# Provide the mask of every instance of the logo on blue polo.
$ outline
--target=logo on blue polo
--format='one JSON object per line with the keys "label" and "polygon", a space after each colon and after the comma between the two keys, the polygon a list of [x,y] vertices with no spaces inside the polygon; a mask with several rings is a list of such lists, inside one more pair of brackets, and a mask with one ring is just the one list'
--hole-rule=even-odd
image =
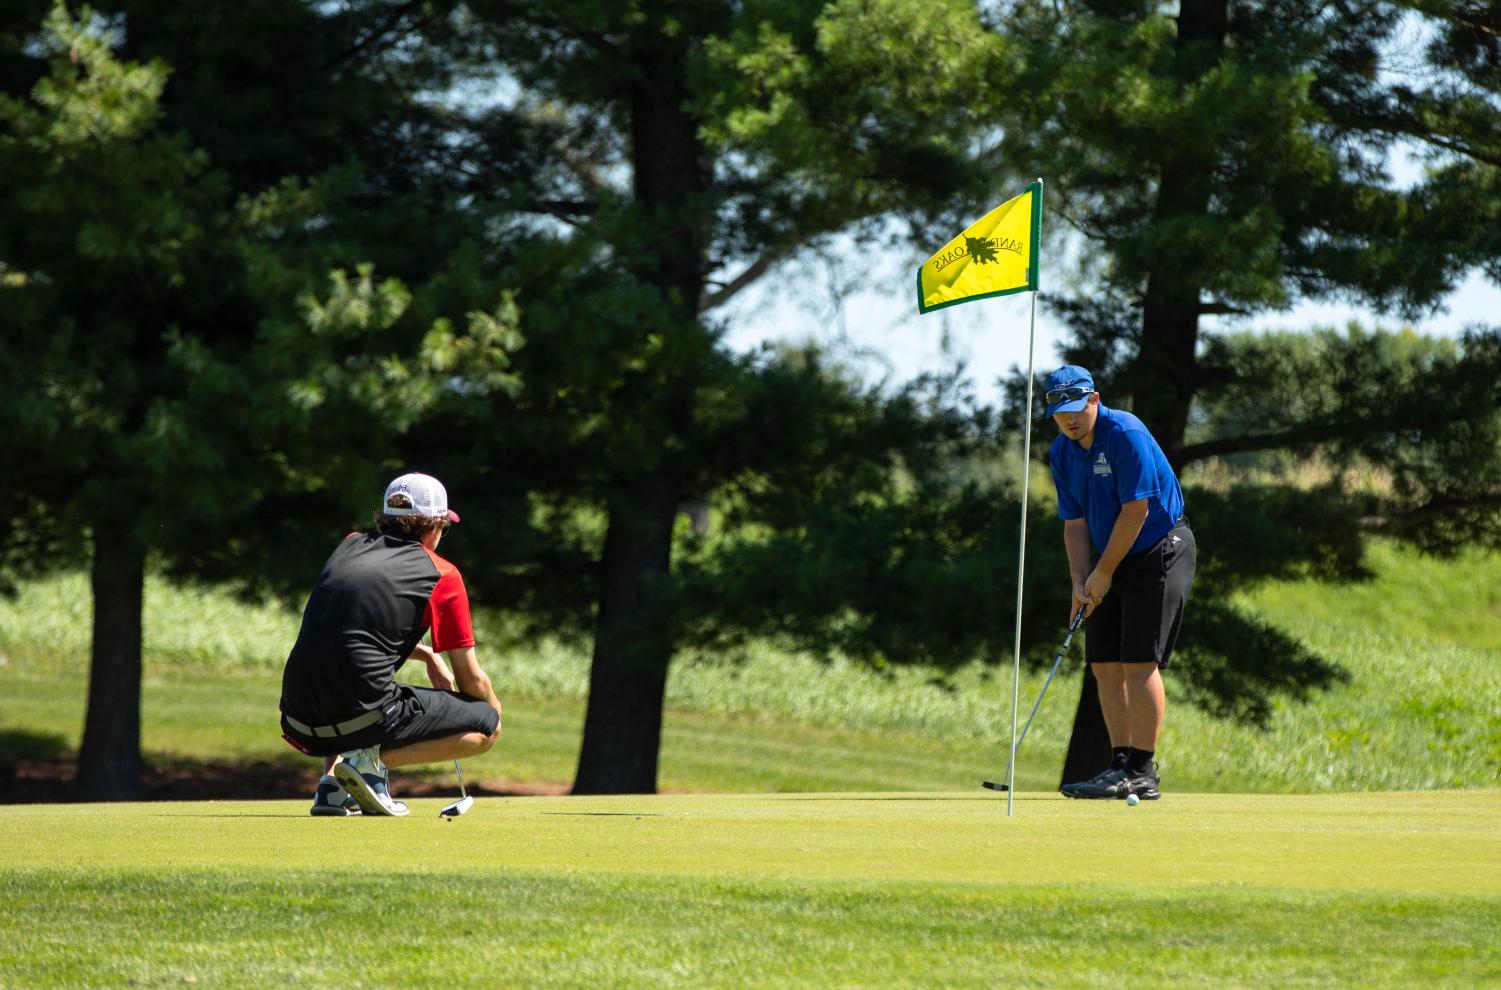
{"label": "logo on blue polo", "polygon": [[1103,452],[1099,454],[1098,458],[1093,465],[1093,471],[1095,475],[1108,475],[1113,472],[1106,458],[1106,456]]}

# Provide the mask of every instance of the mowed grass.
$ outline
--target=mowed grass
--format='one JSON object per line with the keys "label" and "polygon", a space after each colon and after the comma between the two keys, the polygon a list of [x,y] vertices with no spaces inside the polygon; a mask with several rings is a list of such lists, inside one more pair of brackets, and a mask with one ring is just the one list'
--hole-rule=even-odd
{"label": "mowed grass", "polygon": [[[634,797],[481,797],[466,817],[445,823],[435,815],[448,798],[414,799],[411,819],[310,819],[306,813],[310,763],[281,744],[274,725],[280,667],[298,617],[208,591],[149,584],[142,743],[153,762],[276,760],[287,768],[287,801],[0,806],[0,987],[914,987],[1501,987],[1501,603],[1501,561],[1487,556],[1438,565],[1378,546],[1376,582],[1342,589],[1294,582],[1247,594],[1242,603],[1343,666],[1351,680],[1308,704],[1278,706],[1266,731],[1216,721],[1182,703],[1173,706],[1163,744],[1165,799],[1141,805],[1066,801],[1053,792],[1077,692],[1078,655],[1052,688],[1020,759],[1013,817],[1004,797],[975,786],[1002,769],[1010,714],[1010,671],[974,665],[945,680],[915,668],[886,675],[760,645],[736,657],[687,657],[671,675],[660,780],[673,794]],[[17,601],[0,604],[0,751],[65,756],[76,750],[83,718],[89,619],[86,585],[76,575],[28,586]],[[507,703],[507,732],[500,746],[465,767],[469,780],[568,783],[576,761],[587,679],[587,654],[557,645],[507,651],[492,617],[484,618],[480,647]],[[1043,673],[1022,681],[1023,718]]]}
{"label": "mowed grass", "polygon": [[[1181,679],[1192,674],[1192,651],[1181,651],[1167,680],[1171,708],[1158,753],[1166,787],[1182,791],[1289,793],[1501,787],[1501,556],[1477,554],[1436,562],[1378,542],[1370,554],[1375,580],[1350,586],[1286,581],[1242,596],[1241,605],[1341,666],[1350,679],[1305,703],[1278,702],[1266,730],[1220,721],[1182,701]],[[895,668],[881,674],[840,658],[820,658],[757,643],[733,655],[679,657],[670,675],[659,783],[669,791],[954,790],[1003,773],[1011,714],[1010,664],[972,664],[946,677],[929,668]],[[308,765],[281,742],[275,725],[280,666],[298,625],[296,611],[244,604],[221,591],[177,588],[154,578],[147,587],[143,744],[153,762],[280,760],[304,775],[289,783],[289,794],[304,788]],[[79,743],[84,714],[90,613],[87,584],[80,574],[29,584],[15,601],[0,601],[0,748],[43,755],[72,753]],[[556,644],[506,646],[501,619],[480,615],[480,653],[507,707],[506,736],[469,771],[477,779],[567,787],[575,771],[588,681],[588,650]],[[1055,788],[1083,669],[1078,646],[1048,693],[1018,761],[1018,782],[1026,789]],[[1041,670],[1024,673],[1020,717],[1024,720],[1045,678]]]}
{"label": "mowed grass", "polygon": [[0,807],[0,985],[61,987],[338,985],[350,987],[1024,987],[1191,986],[1479,987],[1501,982],[1501,793],[1246,797],[1193,794],[1131,809],[1118,802],[1070,802],[1052,795],[1020,795],[1010,818],[1003,798],[966,793],[929,795],[682,795],[600,798],[487,798],[457,822],[437,819],[438,800],[416,801],[411,819],[312,820],[299,802]]}

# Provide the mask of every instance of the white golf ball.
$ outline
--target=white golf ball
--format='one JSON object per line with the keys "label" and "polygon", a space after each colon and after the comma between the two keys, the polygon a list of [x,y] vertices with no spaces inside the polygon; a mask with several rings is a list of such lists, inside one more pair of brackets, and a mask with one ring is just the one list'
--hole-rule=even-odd
{"label": "white golf ball", "polygon": [[1140,798],[1135,794],[1129,794],[1126,799],[1126,804],[1133,807],[1139,804]]}

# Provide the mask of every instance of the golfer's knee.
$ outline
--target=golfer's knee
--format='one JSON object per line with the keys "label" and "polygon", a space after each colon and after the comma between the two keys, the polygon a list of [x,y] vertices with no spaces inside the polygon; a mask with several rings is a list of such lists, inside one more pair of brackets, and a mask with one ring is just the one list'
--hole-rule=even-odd
{"label": "golfer's knee", "polygon": [[1097,682],[1102,688],[1113,689],[1118,688],[1125,680],[1123,664],[1117,661],[1097,661],[1092,664],[1091,669]]}
{"label": "golfer's knee", "polygon": [[475,756],[489,751],[498,740],[501,734],[501,726],[498,722],[493,732],[487,734],[475,732],[474,737]]}

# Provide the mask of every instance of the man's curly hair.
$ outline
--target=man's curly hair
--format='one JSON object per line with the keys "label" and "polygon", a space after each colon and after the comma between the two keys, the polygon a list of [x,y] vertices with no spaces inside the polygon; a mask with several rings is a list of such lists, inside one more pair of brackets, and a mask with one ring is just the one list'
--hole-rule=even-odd
{"label": "man's curly hair", "polygon": [[[376,526],[380,531],[415,540],[419,540],[431,531],[446,532],[451,524],[449,518],[415,515],[393,515],[377,512],[374,517]],[[395,493],[387,502],[387,508],[411,508],[413,504],[409,496],[403,493]]]}

